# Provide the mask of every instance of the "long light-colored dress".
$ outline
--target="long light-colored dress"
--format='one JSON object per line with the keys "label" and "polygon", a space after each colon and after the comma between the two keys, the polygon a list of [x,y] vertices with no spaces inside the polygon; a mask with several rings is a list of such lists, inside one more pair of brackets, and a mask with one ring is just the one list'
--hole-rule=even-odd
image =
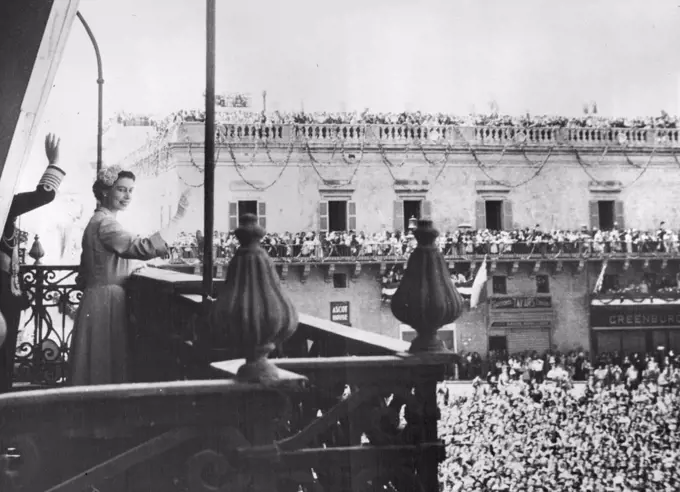
{"label": "long light-colored dress", "polygon": [[83,287],[83,295],[75,320],[72,338],[71,359],[71,385],[121,384],[128,381],[129,348],[128,344],[126,298],[124,283],[130,275],[130,260],[147,260],[166,254],[167,246],[159,233],[147,238],[142,238],[125,231],[111,211],[100,206],[86,227],[83,237],[80,270],[80,282]]}

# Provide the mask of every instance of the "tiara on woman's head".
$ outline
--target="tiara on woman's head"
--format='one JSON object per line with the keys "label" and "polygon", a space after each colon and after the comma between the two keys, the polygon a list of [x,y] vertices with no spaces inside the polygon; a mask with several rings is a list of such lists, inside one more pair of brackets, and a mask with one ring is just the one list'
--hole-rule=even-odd
{"label": "tiara on woman's head", "polygon": [[97,173],[97,180],[103,184],[108,187],[112,187],[117,180],[119,175],[123,170],[121,166],[117,165],[113,165],[102,169]]}

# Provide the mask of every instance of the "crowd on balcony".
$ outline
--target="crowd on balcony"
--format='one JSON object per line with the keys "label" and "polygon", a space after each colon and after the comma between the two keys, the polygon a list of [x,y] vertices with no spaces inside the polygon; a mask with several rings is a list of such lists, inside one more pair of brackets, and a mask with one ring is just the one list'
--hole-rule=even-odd
{"label": "crowd on balcony", "polygon": [[603,289],[603,293],[614,296],[621,294],[627,297],[636,297],[634,296],[645,297],[650,295],[662,297],[667,296],[675,299],[680,292],[680,278],[672,277],[668,275],[664,275],[658,279],[645,279],[641,281],[631,282],[627,285],[620,285],[618,278],[615,278],[611,285]]}
{"label": "crowd on balcony", "polygon": [[[448,389],[439,390],[441,411],[440,434],[447,444],[448,456],[440,468],[440,479],[444,489],[452,491],[576,490],[589,491],[663,491],[680,490],[680,433],[678,429],[680,410],[680,359],[670,352],[640,356],[635,362],[615,354],[599,359],[583,391],[575,390],[570,383],[569,370],[548,357],[549,368],[519,373],[513,370],[509,360],[496,369],[488,385],[477,384],[474,395],[453,400]],[[541,380],[532,376],[532,372],[540,375]]]}
{"label": "crowd on balcony", "polygon": [[[651,232],[632,230],[590,230],[586,227],[576,231],[556,230],[546,231],[537,226],[530,228],[507,231],[473,230],[460,229],[441,234],[438,239],[439,248],[445,256],[461,257],[475,255],[536,255],[557,257],[561,255],[597,255],[607,253],[634,254],[648,254],[679,253],[678,232],[663,227]],[[321,261],[328,258],[348,257],[359,258],[386,257],[407,258],[417,243],[412,233],[398,231],[394,232],[368,233],[351,231],[343,232],[320,233],[305,231],[296,233],[268,233],[261,242],[272,257],[293,260]],[[196,258],[203,247],[199,247],[200,235],[182,233],[173,246],[177,258]],[[218,258],[229,259],[238,246],[238,241],[232,232],[216,232],[214,238]]]}
{"label": "crowd on balcony", "polygon": [[[275,111],[270,113],[240,110],[216,113],[216,121],[223,124],[365,124],[378,124],[424,126],[436,126],[441,125],[466,126],[520,127],[524,128],[539,127],[580,128],[635,128],[642,129],[665,128],[678,128],[680,120],[663,112],[658,117],[616,118],[605,117],[595,114],[587,114],[577,117],[539,115],[507,116],[494,112],[490,114],[475,114],[463,116],[441,113],[430,113],[418,111],[390,112],[372,112],[367,109],[362,112],[307,112],[301,111],[293,112]],[[205,112],[201,110],[182,110],[171,115],[175,121],[190,122],[205,122]]]}

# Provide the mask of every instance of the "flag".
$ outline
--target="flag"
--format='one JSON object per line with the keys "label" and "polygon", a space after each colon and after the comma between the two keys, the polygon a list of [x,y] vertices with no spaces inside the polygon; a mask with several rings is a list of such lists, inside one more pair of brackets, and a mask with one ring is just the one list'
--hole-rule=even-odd
{"label": "flag", "polygon": [[487,271],[487,262],[486,257],[483,262],[476,275],[472,286],[471,293],[470,307],[473,309],[480,303],[480,298],[483,292],[486,288],[486,282],[488,278]]}
{"label": "flag", "polygon": [[605,259],[603,263],[602,268],[597,280],[593,293],[596,294],[600,292],[602,290],[605,273],[608,265],[608,259]]}

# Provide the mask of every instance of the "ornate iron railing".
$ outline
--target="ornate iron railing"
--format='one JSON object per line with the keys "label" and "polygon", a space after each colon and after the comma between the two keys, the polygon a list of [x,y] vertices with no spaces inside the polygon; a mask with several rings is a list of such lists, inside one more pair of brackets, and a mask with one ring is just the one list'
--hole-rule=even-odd
{"label": "ornate iron railing", "polygon": [[83,293],[76,284],[77,266],[25,265],[21,267],[21,279],[23,287],[30,300],[30,307],[22,314],[15,364],[15,383],[22,383],[37,386],[62,386],[68,381],[69,371],[69,348],[74,314]]}

